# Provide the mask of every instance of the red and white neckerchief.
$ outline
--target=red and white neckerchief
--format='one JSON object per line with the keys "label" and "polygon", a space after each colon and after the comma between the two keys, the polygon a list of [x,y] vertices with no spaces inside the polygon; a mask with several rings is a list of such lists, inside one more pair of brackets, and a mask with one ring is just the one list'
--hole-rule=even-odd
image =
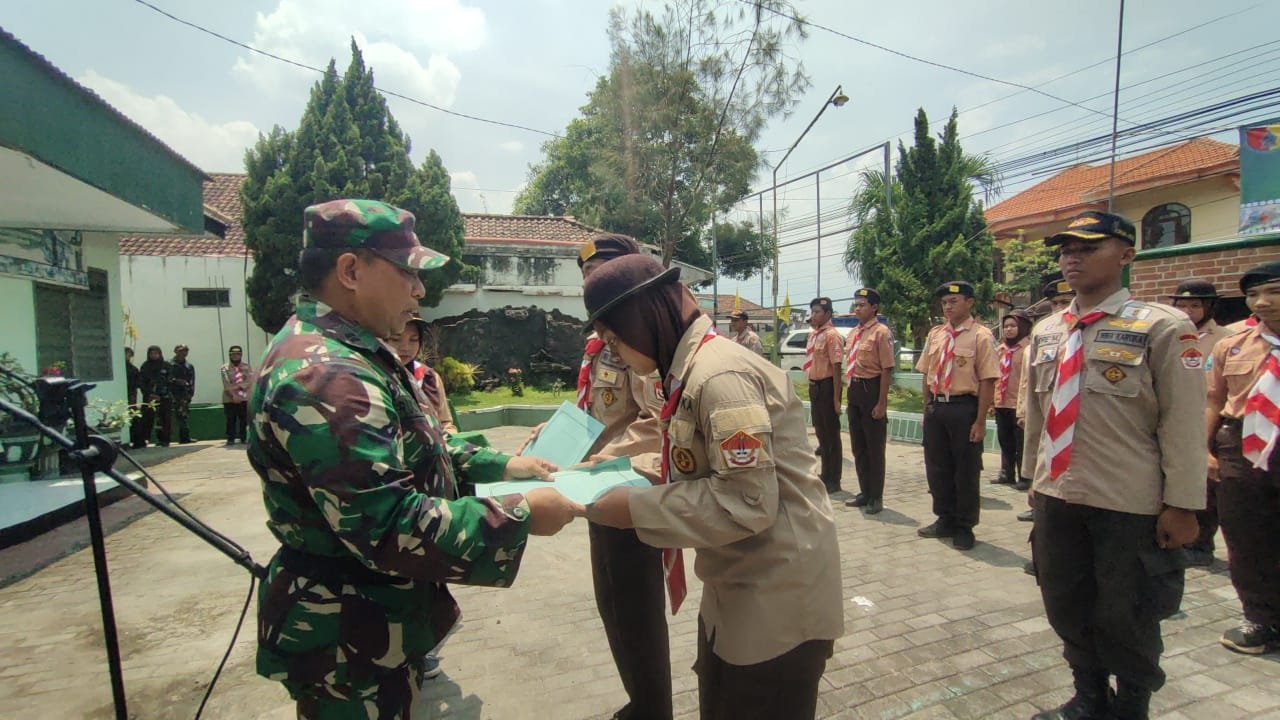
{"label": "red and white neckerchief", "polygon": [[941,357],[932,390],[933,395],[943,395],[949,397],[954,374],[956,339],[961,331],[948,324],[942,327],[946,336],[941,351]]}
{"label": "red and white neckerchief", "polygon": [[1006,342],[999,345],[1000,356],[999,363],[999,376],[996,387],[996,402],[1000,403],[1004,402],[1009,386],[1014,354],[1021,351],[1021,347],[1016,345],[1011,349]]}
{"label": "red and white neckerchief", "polygon": [[855,372],[857,365],[858,348],[861,338],[865,331],[871,328],[874,323],[860,323],[858,327],[852,333],[847,346],[847,351],[845,359],[846,368],[845,375],[845,381],[850,384],[855,377]]}
{"label": "red and white neckerchief", "polygon": [[425,380],[427,368],[425,364],[415,360],[410,365],[412,377],[420,384]]}
{"label": "red and white neckerchief", "polygon": [[1084,365],[1083,330],[1108,314],[1096,309],[1078,320],[1068,311],[1064,313],[1063,321],[1071,329],[1058,361],[1056,381],[1049,412],[1045,427],[1046,443],[1050,460],[1050,480],[1057,480],[1067,469],[1070,463],[1075,424],[1079,409],[1080,378]]}
{"label": "red and white neckerchief", "polygon": [[828,325],[823,328],[814,332],[810,336],[806,345],[805,356],[805,360],[801,369],[807,376],[813,363],[816,344],[823,334],[834,329]]}
{"label": "red and white neckerchief", "polygon": [[[669,430],[670,421],[676,410],[683,391],[683,377],[670,376],[667,397],[662,409],[660,419],[663,435],[661,467],[661,483],[666,484],[671,483],[671,444]],[[663,548],[662,555],[664,572],[673,616],[677,613],[687,593],[687,586],[681,548]],[[718,334],[713,324],[707,331],[686,361],[686,376],[693,359],[701,348]]]}
{"label": "red and white neckerchief", "polygon": [[1268,470],[1269,459],[1280,435],[1280,339],[1266,330],[1261,330],[1258,334],[1272,346],[1261,374],[1251,389],[1247,398],[1242,426],[1242,453],[1257,469]]}
{"label": "red and white neckerchief", "polygon": [[596,336],[587,340],[579,374],[577,385],[577,407],[585,411],[589,410],[590,392],[592,383],[591,368],[595,359],[605,347],[605,342]]}

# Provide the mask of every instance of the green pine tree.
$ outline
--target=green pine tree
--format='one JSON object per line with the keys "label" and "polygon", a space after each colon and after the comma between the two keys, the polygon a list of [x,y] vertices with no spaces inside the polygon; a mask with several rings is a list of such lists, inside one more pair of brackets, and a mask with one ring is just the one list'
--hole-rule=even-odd
{"label": "green pine tree", "polygon": [[360,49],[352,40],[351,63],[340,77],[332,59],[322,79],[315,84],[296,131],[276,127],[245,154],[247,178],[241,189],[246,243],[254,257],[254,268],[246,284],[253,321],[269,333],[277,331],[292,313],[292,296],[297,292],[296,265],[301,246],[302,212],[310,204],[343,197],[378,198],[416,214],[416,231],[422,243],[454,258],[444,269],[423,274],[426,306],[438,304],[444,290],[462,271],[463,219],[450,190],[450,179],[439,156],[432,150],[420,168],[415,169],[409,157],[410,141],[390,112],[384,97],[375,90],[373,71],[365,65]]}

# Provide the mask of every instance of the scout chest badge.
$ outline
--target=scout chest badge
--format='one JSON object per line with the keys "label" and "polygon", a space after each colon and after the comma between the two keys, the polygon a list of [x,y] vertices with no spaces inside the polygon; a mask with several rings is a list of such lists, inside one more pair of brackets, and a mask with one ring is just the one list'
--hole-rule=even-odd
{"label": "scout chest badge", "polygon": [[743,431],[739,431],[720,442],[720,448],[726,463],[733,468],[741,468],[754,467],[758,465],[760,452],[763,446],[762,441],[756,437]]}

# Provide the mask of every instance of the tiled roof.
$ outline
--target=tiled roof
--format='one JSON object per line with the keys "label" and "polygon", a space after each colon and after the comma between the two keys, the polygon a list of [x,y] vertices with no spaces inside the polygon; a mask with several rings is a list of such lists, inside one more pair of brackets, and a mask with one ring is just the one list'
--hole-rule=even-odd
{"label": "tiled roof", "polygon": [[[695,293],[695,297],[701,306],[709,309],[712,305],[712,300],[714,296],[717,300],[716,304],[721,314],[726,315],[733,310],[734,300],[734,295],[722,294],[715,296],[709,293]],[[751,316],[771,316],[770,311],[754,302],[741,298],[741,308]]]}
{"label": "tiled roof", "polygon": [[[987,209],[985,215],[988,223],[994,233],[1008,232],[1020,226],[1062,220],[1086,209],[1095,209],[1101,200],[1104,204],[1110,182],[1110,169],[1108,164],[1072,167]],[[1238,172],[1238,147],[1206,138],[1197,138],[1180,144],[1120,160],[1116,164],[1116,194],[1122,195],[1212,176]]]}
{"label": "tiled roof", "polygon": [[463,215],[465,225],[464,236],[467,243],[486,244],[524,244],[553,246],[582,244],[602,230],[584,224],[569,216],[551,216],[472,214]]}
{"label": "tiled roof", "polygon": [[244,241],[244,232],[241,223],[243,212],[239,193],[240,187],[246,178],[244,174],[211,173],[203,185],[203,199],[207,215],[226,225],[225,238],[210,234],[184,234],[123,236],[120,241],[120,254],[132,256],[171,256],[216,257],[228,256],[243,257],[247,251]]}

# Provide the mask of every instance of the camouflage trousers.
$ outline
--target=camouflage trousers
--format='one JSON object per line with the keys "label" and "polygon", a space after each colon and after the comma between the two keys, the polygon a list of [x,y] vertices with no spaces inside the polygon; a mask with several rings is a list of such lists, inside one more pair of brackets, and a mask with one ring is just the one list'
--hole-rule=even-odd
{"label": "camouflage trousers", "polygon": [[306,685],[287,681],[283,683],[297,704],[297,716],[299,720],[411,720],[412,708],[423,679],[421,662],[404,665],[380,676],[378,683],[359,687],[330,685]]}
{"label": "camouflage trousers", "polygon": [[173,411],[176,421],[178,434],[180,442],[190,442],[191,438],[189,424],[190,406],[192,398],[188,396],[175,395],[172,400]]}

